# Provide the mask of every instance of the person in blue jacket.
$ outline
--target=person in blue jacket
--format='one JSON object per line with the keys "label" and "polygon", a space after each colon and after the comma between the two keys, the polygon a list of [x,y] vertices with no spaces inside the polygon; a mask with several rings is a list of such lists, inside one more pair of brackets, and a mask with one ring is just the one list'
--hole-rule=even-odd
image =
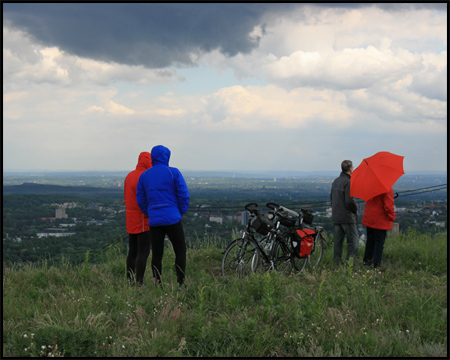
{"label": "person in blue jacket", "polygon": [[167,234],[172,244],[175,254],[175,265],[177,277],[177,281],[181,287],[184,283],[185,278],[186,260],[186,245],[184,231],[181,220],[183,214],[187,212],[189,204],[189,192],[185,181],[181,173],[177,168],[169,167],[169,161],[171,153],[169,149],[161,145],[153,147],[151,153],[152,167],[141,174],[137,186],[136,198],[138,206],[149,219],[150,233],[152,241],[152,269],[156,284],[161,285],[162,261],[164,249],[164,239]]}

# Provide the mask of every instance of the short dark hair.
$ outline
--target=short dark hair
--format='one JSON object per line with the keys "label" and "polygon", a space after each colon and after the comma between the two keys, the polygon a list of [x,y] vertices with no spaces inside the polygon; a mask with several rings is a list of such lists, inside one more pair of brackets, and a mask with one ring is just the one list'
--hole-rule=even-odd
{"label": "short dark hair", "polygon": [[350,169],[353,166],[352,161],[348,160],[344,160],[343,162],[342,160],[341,166],[342,172],[347,173]]}

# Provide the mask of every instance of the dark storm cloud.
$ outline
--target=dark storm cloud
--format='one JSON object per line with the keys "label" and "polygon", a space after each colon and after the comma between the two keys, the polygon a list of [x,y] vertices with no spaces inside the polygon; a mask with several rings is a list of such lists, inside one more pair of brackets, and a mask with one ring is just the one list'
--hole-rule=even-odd
{"label": "dark storm cloud", "polygon": [[[217,49],[227,56],[233,56],[239,53],[248,53],[259,45],[259,38],[249,38],[249,33],[257,26],[265,27],[262,21],[263,15],[269,12],[284,16],[292,12],[295,7],[305,6],[355,8],[375,5],[368,3],[324,3],[296,4],[220,3],[216,4],[194,3],[130,3],[83,4],[77,3],[3,3],[3,18],[6,23],[25,30],[38,41],[48,46],[56,46],[69,53],[98,60],[109,61],[132,65],[143,65],[150,68],[159,68],[176,64],[193,65],[190,54],[198,55],[202,53]],[[388,11],[400,11],[406,7],[435,8],[446,11],[446,4],[374,4]]]}
{"label": "dark storm cloud", "polygon": [[191,64],[189,53],[198,54],[216,49],[229,56],[249,52],[258,45],[258,41],[250,39],[249,34],[258,23],[262,14],[275,4],[153,4],[125,4],[121,3],[105,4],[80,4],[68,3],[56,4],[52,3],[44,4],[35,3],[17,4],[4,4],[4,20],[11,22],[13,26],[24,29],[35,38],[46,45],[56,46],[72,54],[102,60],[134,65],[142,64],[148,67],[164,67],[174,63]]}

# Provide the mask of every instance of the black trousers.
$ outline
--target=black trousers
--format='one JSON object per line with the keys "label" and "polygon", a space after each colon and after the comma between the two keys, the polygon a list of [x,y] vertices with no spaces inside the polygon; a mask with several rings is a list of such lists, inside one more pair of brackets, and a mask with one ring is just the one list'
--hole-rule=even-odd
{"label": "black trousers", "polygon": [[363,259],[364,262],[369,264],[373,263],[374,267],[381,265],[382,256],[386,237],[387,235],[387,230],[383,230],[367,227],[367,238],[364,256]]}
{"label": "black trousers", "polygon": [[136,282],[142,284],[146,268],[147,260],[150,253],[151,245],[151,236],[150,231],[146,231],[138,234],[129,234],[129,250],[127,258],[127,277],[130,282],[135,277]]}
{"label": "black trousers", "polygon": [[175,224],[164,226],[156,226],[150,227],[150,231],[152,240],[152,267],[153,275],[157,283],[161,284],[162,265],[162,261],[164,250],[164,239],[167,234],[171,242],[175,253],[175,268],[177,276],[177,281],[180,285],[184,283],[186,266],[186,245],[184,231],[181,221]]}

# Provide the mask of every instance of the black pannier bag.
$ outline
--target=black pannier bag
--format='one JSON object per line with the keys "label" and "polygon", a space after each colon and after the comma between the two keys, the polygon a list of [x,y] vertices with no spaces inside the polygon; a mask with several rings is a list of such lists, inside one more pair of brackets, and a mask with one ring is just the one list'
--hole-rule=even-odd
{"label": "black pannier bag", "polygon": [[273,227],[274,226],[271,220],[269,220],[267,216],[258,213],[254,219],[251,223],[251,227],[253,227],[256,231],[257,232],[262,235],[267,235],[269,232]]}
{"label": "black pannier bag", "polygon": [[281,225],[288,227],[292,227],[295,226],[295,225],[297,218],[296,216],[286,211],[281,211],[277,214],[280,216],[280,221]]}
{"label": "black pannier bag", "polygon": [[312,212],[314,211],[310,210],[301,209],[303,216],[303,222],[309,225],[311,225],[313,221],[314,217],[312,214]]}

